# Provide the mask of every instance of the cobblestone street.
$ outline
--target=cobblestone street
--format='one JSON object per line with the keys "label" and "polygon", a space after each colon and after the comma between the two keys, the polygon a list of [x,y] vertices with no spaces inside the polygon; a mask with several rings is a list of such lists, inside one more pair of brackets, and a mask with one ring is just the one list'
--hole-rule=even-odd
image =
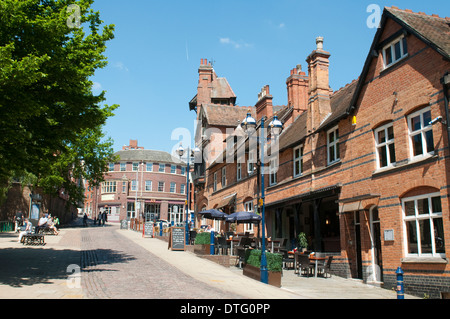
{"label": "cobblestone street", "polygon": [[116,232],[114,227],[109,226],[105,227],[94,227],[81,230],[81,249],[82,285],[86,299],[103,298],[125,299],[129,298],[168,299],[202,299],[206,298],[219,299],[231,299],[241,297],[217,289],[188,276],[176,268]]}

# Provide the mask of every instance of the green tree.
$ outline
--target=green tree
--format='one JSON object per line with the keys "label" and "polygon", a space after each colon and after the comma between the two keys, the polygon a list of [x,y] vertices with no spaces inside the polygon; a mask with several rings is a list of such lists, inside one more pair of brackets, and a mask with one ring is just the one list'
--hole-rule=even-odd
{"label": "green tree", "polygon": [[[82,176],[98,183],[113,153],[110,140],[103,141],[102,127],[117,105],[109,106],[100,104],[105,101],[105,91],[98,95],[93,95],[91,78],[97,69],[105,67],[107,63],[104,53],[107,41],[113,39],[114,24],[102,26],[99,13],[91,10],[92,0],[0,0],[0,185],[6,185],[15,172],[25,173],[34,175],[40,185],[49,192],[64,186],[74,197],[79,197],[73,179]],[[85,167],[87,172],[81,172]]]}

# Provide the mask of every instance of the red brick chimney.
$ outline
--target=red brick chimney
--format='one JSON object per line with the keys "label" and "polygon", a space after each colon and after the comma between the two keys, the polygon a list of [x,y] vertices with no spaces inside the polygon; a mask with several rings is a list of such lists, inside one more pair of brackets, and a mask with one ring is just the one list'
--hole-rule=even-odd
{"label": "red brick chimney", "polygon": [[331,94],[329,84],[329,61],[330,53],[323,50],[323,37],[317,37],[316,42],[317,48],[310,54],[306,60],[308,64],[309,82],[309,98],[308,105],[309,115],[307,128],[309,132],[312,132],[318,128],[322,120],[331,112],[330,97]]}
{"label": "red brick chimney", "polygon": [[256,108],[256,121],[260,120],[263,116],[265,116],[269,118],[273,116],[273,105],[272,103],[273,99],[272,95],[270,95],[269,85],[267,85],[262,88],[260,93],[258,95],[258,100],[255,106]]}
{"label": "red brick chimney", "polygon": [[305,72],[302,72],[301,65],[297,65],[297,67],[291,70],[291,75],[286,79],[288,102],[288,106],[293,106],[293,119],[295,120],[296,117],[308,109],[308,78]]}
{"label": "red brick chimney", "polygon": [[198,106],[211,103],[211,96],[212,84],[214,73],[212,65],[208,63],[207,59],[201,59],[201,63],[198,71],[199,73],[199,79],[197,93],[197,104]]}

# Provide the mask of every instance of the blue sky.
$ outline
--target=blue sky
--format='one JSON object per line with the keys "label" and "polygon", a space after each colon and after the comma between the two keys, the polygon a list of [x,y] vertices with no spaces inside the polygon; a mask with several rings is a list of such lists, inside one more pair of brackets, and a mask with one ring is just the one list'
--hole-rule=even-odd
{"label": "blue sky", "polygon": [[114,140],[114,150],[118,151],[132,139],[137,139],[140,146],[150,149],[171,152],[180,142],[171,138],[174,130],[182,128],[194,135],[195,112],[189,112],[188,102],[195,96],[198,80],[198,68],[203,57],[214,61],[214,68],[218,76],[227,78],[236,95],[238,106],[251,106],[256,103],[258,93],[263,86],[269,84],[274,105],[287,105],[286,79],[290,74],[290,70],[300,63],[307,72],[306,58],[315,48],[315,37],[324,36],[324,49],[330,52],[330,85],[333,90],[337,90],[358,77],[361,72],[376,30],[367,26],[367,19],[375,12],[366,10],[371,3],[381,7],[394,6],[428,14],[437,14],[442,17],[450,16],[450,1],[389,1],[323,0],[319,1],[283,0],[274,1],[260,0],[169,1],[135,0],[96,0],[92,8],[99,11],[103,22],[116,25],[115,39],[109,42],[106,54],[109,64],[106,68],[99,70],[92,79],[94,92],[106,91],[107,104],[121,104],[114,117],[109,119],[104,129],[106,135]]}

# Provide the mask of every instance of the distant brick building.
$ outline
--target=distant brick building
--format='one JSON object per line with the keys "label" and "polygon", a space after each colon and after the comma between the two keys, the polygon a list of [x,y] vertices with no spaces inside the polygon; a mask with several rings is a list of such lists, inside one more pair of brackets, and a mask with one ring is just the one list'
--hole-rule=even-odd
{"label": "distant brick building", "polygon": [[115,222],[126,219],[136,218],[142,220],[149,220],[164,219],[175,224],[185,221],[185,208],[187,187],[186,172],[186,164],[168,153],[162,151],[146,150],[142,147],[137,147],[137,141],[131,140],[130,144],[115,154],[120,159],[115,163],[109,163],[109,172],[105,174],[105,180],[100,187],[94,188],[86,186],[85,212],[92,218],[96,218],[100,212],[104,211],[108,212],[108,221]]}
{"label": "distant brick building", "polygon": [[[255,209],[258,196],[259,175],[253,173],[254,161],[249,151],[249,140],[238,126],[248,111],[259,122],[264,115],[268,123],[275,114],[285,123],[285,129],[279,137],[279,153],[277,159],[264,164],[271,169],[266,176],[266,228],[268,236],[288,238],[288,249],[302,231],[309,237],[309,248],[334,257],[332,271],[341,276],[361,279],[368,283],[382,284],[386,288],[395,287],[395,272],[399,266],[405,271],[405,292],[422,296],[426,294],[434,298],[445,297],[450,293],[448,254],[450,249],[449,174],[450,169],[448,97],[450,58],[450,19],[393,8],[384,9],[380,27],[375,36],[360,77],[335,92],[329,86],[329,53],[324,49],[323,38],[316,38],[316,49],[307,57],[308,75],[297,66],[286,80],[288,96],[288,106],[272,106],[268,86],[263,88],[254,107],[237,107],[232,103],[224,105],[211,105],[214,94],[207,95],[218,82],[214,84],[215,74],[209,64],[201,63],[198,96],[191,101],[190,108],[196,110],[199,127],[196,143],[208,150],[205,162],[197,165],[195,184],[197,189],[196,210],[218,208],[226,212]],[[239,148],[244,149],[244,162],[238,163]],[[220,145],[220,151],[210,152],[208,147]],[[224,161],[233,153],[234,161]]]}

